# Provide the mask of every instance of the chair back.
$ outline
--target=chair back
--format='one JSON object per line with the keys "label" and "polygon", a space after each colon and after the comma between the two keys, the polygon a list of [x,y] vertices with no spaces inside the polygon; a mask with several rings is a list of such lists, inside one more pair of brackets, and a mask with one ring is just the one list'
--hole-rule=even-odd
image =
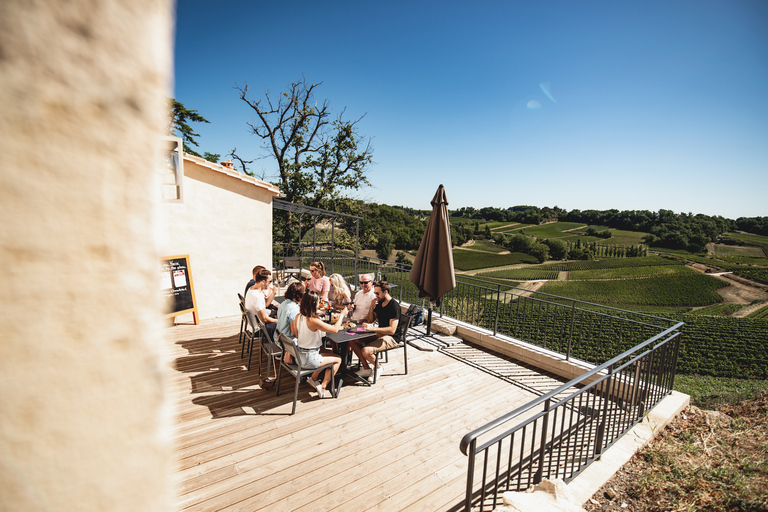
{"label": "chair back", "polygon": [[407,330],[408,330],[412,321],[412,317],[405,314],[401,314],[395,334],[394,339],[399,343],[405,343],[406,341]]}
{"label": "chair back", "polygon": [[259,328],[256,320],[256,316],[250,311],[246,310],[244,303],[240,303],[241,312],[246,319],[249,326],[254,334],[259,331]]}
{"label": "chair back", "polygon": [[299,371],[303,370],[302,369],[302,359],[301,353],[298,348],[297,340],[290,338],[283,333],[280,332],[278,337],[280,344],[285,352],[291,355]]}
{"label": "chair back", "polygon": [[289,257],[285,256],[283,260],[284,268],[299,268],[301,265],[301,258],[299,257]]}
{"label": "chair back", "polygon": [[237,294],[240,301],[240,302],[244,304],[245,300],[243,295],[239,293]]}
{"label": "chair back", "polygon": [[266,339],[268,343],[272,343],[273,341],[265,325],[261,319],[258,315],[253,315],[262,334]]}

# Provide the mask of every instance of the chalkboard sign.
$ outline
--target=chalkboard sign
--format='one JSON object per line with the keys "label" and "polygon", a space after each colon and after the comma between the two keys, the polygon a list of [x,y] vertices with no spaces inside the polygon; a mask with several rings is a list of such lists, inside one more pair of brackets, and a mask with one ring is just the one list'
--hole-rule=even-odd
{"label": "chalkboard sign", "polygon": [[179,256],[165,257],[161,259],[160,283],[166,307],[167,317],[173,317],[192,312],[195,325],[199,324],[197,308],[188,255]]}

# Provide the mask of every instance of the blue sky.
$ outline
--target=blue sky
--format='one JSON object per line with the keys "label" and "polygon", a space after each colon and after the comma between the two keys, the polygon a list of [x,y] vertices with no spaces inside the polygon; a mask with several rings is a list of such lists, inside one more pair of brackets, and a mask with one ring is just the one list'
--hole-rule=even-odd
{"label": "blue sky", "polygon": [[[444,183],[451,208],[528,205],[573,209],[668,210],[735,217],[768,216],[768,2],[763,0],[581,1],[328,1],[222,1],[177,0],[174,97],[212,122],[195,126],[201,150],[226,155],[234,146],[245,159],[269,155],[246,126],[256,118],[232,86],[248,84],[251,100],[286,90],[292,81],[322,82],[315,98],[328,100],[336,113],[345,107],[348,118],[364,116],[359,132],[372,138],[375,165],[368,171],[373,187],[350,194],[368,201],[426,209],[438,185]],[[277,179],[274,159],[263,158],[252,169],[269,180]]]}

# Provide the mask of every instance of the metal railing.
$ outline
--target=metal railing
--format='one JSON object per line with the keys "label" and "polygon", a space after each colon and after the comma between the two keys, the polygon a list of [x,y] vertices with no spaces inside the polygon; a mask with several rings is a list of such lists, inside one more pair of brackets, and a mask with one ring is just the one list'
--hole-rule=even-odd
{"label": "metal railing", "polygon": [[[498,505],[503,491],[522,491],[546,478],[561,478],[567,483],[581,472],[632,427],[643,419],[644,414],[669,394],[673,386],[682,325],[678,323],[622,354],[600,365],[581,376],[464,436],[459,447],[468,458],[467,485],[463,510],[491,510]],[[475,476],[479,471],[481,475],[476,481]]]}
{"label": "metal railing", "polygon": [[[461,450],[469,456],[466,509],[496,505],[500,490],[522,490],[544,478],[562,477],[567,483],[642,418],[643,414],[671,392],[674,380],[682,323],[663,318],[527,290],[469,276],[457,275],[457,287],[442,298],[438,314],[565,355],[566,360],[577,360],[593,365],[593,369],[553,391],[470,433],[462,441]],[[340,273],[354,286],[358,274],[369,273],[394,285],[392,294],[399,302],[422,303],[417,289],[409,280],[410,265],[385,261],[375,258],[355,257],[353,252],[336,249],[332,252],[318,247],[300,253],[304,267],[314,260],[324,261],[328,273]],[[482,466],[482,477],[475,482],[476,464]],[[279,261],[280,252],[276,250],[274,262]]]}

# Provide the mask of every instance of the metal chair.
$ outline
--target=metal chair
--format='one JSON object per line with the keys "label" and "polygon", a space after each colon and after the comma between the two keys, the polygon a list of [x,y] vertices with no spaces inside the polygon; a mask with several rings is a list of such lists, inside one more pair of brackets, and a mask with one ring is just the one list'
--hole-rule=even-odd
{"label": "metal chair", "polygon": [[375,359],[373,375],[373,383],[375,384],[377,380],[375,368],[379,366],[380,353],[384,355],[384,362],[388,363],[388,351],[391,350],[402,348],[404,352],[404,375],[407,375],[408,370],[407,365],[407,343],[406,339],[407,335],[407,331],[410,326],[412,319],[409,315],[401,314],[395,334],[393,337],[399,344],[395,346],[375,353]]}
{"label": "metal chair", "polygon": [[279,333],[278,339],[283,348],[283,350],[292,356],[294,363],[290,364],[285,363],[284,355],[281,359],[277,377],[276,396],[279,396],[280,388],[280,375],[284,367],[289,372],[294,376],[296,380],[293,404],[291,415],[295,414],[299,386],[302,378],[312,374],[318,370],[330,369],[331,373],[331,393],[333,397],[337,397],[337,393],[335,385],[335,375],[333,369],[333,363],[329,363],[313,369],[303,369],[303,359],[299,350],[296,340],[289,338],[282,333]]}
{"label": "metal chair", "polygon": [[[258,315],[254,315],[254,317],[261,333],[260,339],[261,343],[259,359],[259,375],[262,375],[261,371],[262,367],[262,359],[265,354],[267,357],[267,379],[269,379],[271,365],[274,359],[282,355],[282,350],[280,346],[272,340],[272,338],[264,323]],[[249,362],[249,370],[250,368],[250,360]]]}
{"label": "metal chair", "polygon": [[[241,305],[241,322],[239,338],[239,343],[243,344],[243,335],[247,324],[247,320],[244,309],[244,299],[243,295],[238,293],[239,301]],[[242,359],[242,352],[241,357]]]}
{"label": "metal chair", "polygon": [[[249,354],[251,354],[254,342],[258,329],[252,319],[252,315],[246,310],[244,302],[240,302],[240,306],[242,317],[245,322],[243,329],[243,334],[241,352],[241,359],[243,358],[247,345]],[[249,357],[248,369],[250,369],[250,355]]]}

